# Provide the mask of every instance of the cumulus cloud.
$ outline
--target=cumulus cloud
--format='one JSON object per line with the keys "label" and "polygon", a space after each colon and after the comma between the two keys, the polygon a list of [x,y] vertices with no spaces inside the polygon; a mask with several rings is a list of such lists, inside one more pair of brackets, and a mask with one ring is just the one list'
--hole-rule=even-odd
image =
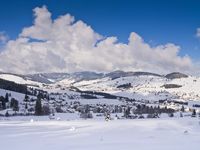
{"label": "cumulus cloud", "polygon": [[7,42],[8,38],[8,36],[4,33],[6,32],[0,32],[0,43],[5,44]]}
{"label": "cumulus cloud", "polygon": [[84,71],[86,70],[103,72],[116,70],[149,71],[163,73],[174,71],[183,71],[191,69],[193,64],[189,56],[179,56],[180,47],[176,45],[172,44],[159,45],[155,47],[151,46],[143,40],[141,36],[134,32],[130,33],[128,44],[118,42],[117,37],[108,37],[106,38],[96,32],[88,25],[82,21],[75,21],[74,17],[69,14],[61,16],[54,20],[51,18],[51,14],[45,6],[40,8],[38,7],[33,10],[35,18],[32,26],[24,28],[17,39],[8,41],[3,52],[0,53],[0,67],[2,71],[20,73],[53,72],[67,72]]}

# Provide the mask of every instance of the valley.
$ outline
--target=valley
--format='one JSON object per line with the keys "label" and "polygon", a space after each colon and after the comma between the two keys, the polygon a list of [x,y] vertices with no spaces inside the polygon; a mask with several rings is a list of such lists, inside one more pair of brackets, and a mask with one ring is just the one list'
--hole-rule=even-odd
{"label": "valley", "polygon": [[[165,76],[146,72],[130,72],[116,71],[107,74],[91,72],[82,72],[70,74],[62,73],[42,74],[33,76],[31,78],[24,75],[0,74],[0,79],[8,80],[20,85],[24,85],[27,86],[27,91],[23,93],[15,91],[3,89],[0,89],[1,96],[9,95],[8,101],[6,103],[6,107],[0,111],[1,116],[5,116],[7,112],[7,116],[30,115],[35,115],[35,108],[37,99],[40,99],[44,113],[39,115],[50,115],[58,113],[79,113],[80,117],[85,118],[96,118],[93,116],[105,116],[109,114],[114,114],[119,118],[138,118],[146,116],[153,117],[159,117],[162,113],[166,113],[170,116],[179,113],[183,116],[192,116],[193,113],[198,116],[200,105],[200,78],[178,73],[172,73]],[[13,98],[18,101],[17,111],[10,107],[11,101]]]}

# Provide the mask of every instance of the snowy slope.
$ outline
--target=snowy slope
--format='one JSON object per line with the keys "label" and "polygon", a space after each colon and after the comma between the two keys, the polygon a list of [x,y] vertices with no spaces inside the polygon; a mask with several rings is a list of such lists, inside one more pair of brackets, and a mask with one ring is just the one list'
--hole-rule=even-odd
{"label": "snowy slope", "polygon": [[132,150],[134,149],[139,150],[147,150],[151,149],[156,150],[179,150],[198,149],[199,145],[200,134],[199,129],[200,131],[199,121],[193,118],[175,119],[157,119],[135,120],[118,120],[107,122],[100,120],[95,120],[63,121],[67,120],[67,116],[61,121],[38,121],[32,122],[28,121],[0,121],[0,141],[1,149],[5,150],[9,150],[13,149],[18,150],[26,150],[27,148],[30,150],[42,149],[43,150],[56,150],[54,149],[65,150],[67,149],[72,150]]}
{"label": "snowy slope", "polygon": [[[0,78],[18,83],[19,84],[26,84],[30,86],[35,86],[39,87],[43,90],[54,92],[54,91],[61,92],[68,89],[72,86],[84,91],[95,91],[108,93],[133,99],[142,100],[147,100],[156,101],[166,99],[176,99],[191,100],[195,100],[200,101],[200,78],[196,77],[192,77],[190,76],[186,78],[171,79],[167,79],[166,77],[152,74],[144,75],[143,74],[139,75],[134,75],[130,76],[130,72],[126,77],[120,77],[112,79],[112,78],[108,76],[104,77],[100,76],[101,77],[96,79],[91,78],[95,75],[99,77],[95,74],[91,76],[88,72],[78,73],[69,75],[64,79],[53,84],[44,85],[41,83],[29,80],[20,76],[15,75],[11,74],[0,74]],[[168,84],[175,84],[183,87],[177,88],[170,88],[166,89],[166,88],[162,86]],[[131,88],[120,88],[118,87],[131,83]],[[84,80],[85,77],[88,80]],[[57,75],[60,78],[61,77]]]}
{"label": "snowy slope", "polygon": [[9,74],[0,74],[0,78],[6,80],[14,82],[18,84],[25,84],[31,86],[40,86],[41,88],[42,84],[42,83],[37,82],[29,80],[17,75]]}
{"label": "snowy slope", "polygon": [[[25,95],[26,94],[16,92],[3,89],[0,89],[0,96],[5,96],[7,92],[10,96],[9,95],[9,99],[14,98],[19,101],[19,103],[23,102]],[[30,99],[33,98],[35,99],[37,97],[30,95],[28,95]]]}
{"label": "snowy slope", "polygon": [[[200,77],[194,77],[188,76],[190,77],[181,78],[169,79],[164,76],[152,75],[153,74],[143,75],[137,75],[121,77],[116,78],[104,77],[96,79],[86,80],[75,80],[73,77],[67,78],[52,84],[48,84],[44,85],[44,84],[33,81],[27,80],[20,76],[8,74],[0,74],[0,78],[16,82],[16,83],[32,85],[39,85],[39,89],[46,91],[50,94],[50,97],[55,99],[56,102],[64,104],[73,101],[78,101],[82,104],[97,104],[101,103],[112,104],[122,104],[119,100],[106,99],[99,95],[95,95],[98,99],[89,99],[81,97],[81,93],[75,90],[76,88],[82,91],[92,91],[106,93],[117,96],[126,97],[130,99],[134,99],[137,101],[155,103],[161,100],[168,100],[185,101],[189,102],[189,105],[195,104],[199,104],[200,100]],[[165,88],[164,85],[178,85],[182,87],[176,88]],[[127,84],[130,84],[130,87],[126,88],[122,86]],[[2,95],[5,96],[5,93]]]}
{"label": "snowy slope", "polygon": [[[123,77],[112,80],[108,78],[104,78],[100,80],[83,81],[73,84],[73,86],[75,86],[82,90],[88,90],[101,91],[121,96],[125,96],[130,98],[151,100],[168,99],[177,98],[181,99],[190,100],[190,99],[199,101],[200,99],[200,78],[194,77],[183,78],[177,79],[168,79],[164,77],[146,76],[132,76],[130,77]],[[179,88],[166,88],[162,86],[167,84],[174,84],[183,86]],[[127,84],[130,83],[132,87],[127,89],[119,88],[117,88],[121,85]]]}

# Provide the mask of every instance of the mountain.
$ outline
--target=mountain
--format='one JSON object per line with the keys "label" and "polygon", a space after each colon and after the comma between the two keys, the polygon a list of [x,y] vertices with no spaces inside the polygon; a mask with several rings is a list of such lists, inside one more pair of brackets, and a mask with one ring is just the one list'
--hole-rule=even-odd
{"label": "mountain", "polygon": [[153,73],[147,72],[126,72],[118,70],[118,71],[111,72],[106,74],[105,77],[111,77],[109,78],[114,79],[122,77],[137,76],[145,75],[146,76],[150,75],[153,76],[161,76],[161,75]]}
{"label": "mountain", "polygon": [[172,79],[183,78],[187,78],[188,76],[188,75],[178,72],[172,72],[174,73],[167,74],[165,77],[168,79]]}
{"label": "mountain", "polygon": [[13,91],[20,93],[27,94],[28,93],[27,88],[27,86],[22,84],[18,84],[14,82],[1,79],[0,80],[0,89],[8,90]]}
{"label": "mountain", "polygon": [[55,83],[65,79],[72,79],[76,81],[87,80],[91,80],[99,78],[102,78],[104,74],[102,73],[98,73],[86,71],[82,72],[68,73],[43,73],[35,74],[25,75],[25,78],[30,80],[43,83],[48,84]]}
{"label": "mountain", "polygon": [[116,71],[105,74],[103,73],[99,73],[87,71],[82,71],[84,72],[65,73],[45,73],[35,74],[25,75],[25,77],[26,79],[38,82],[49,84],[58,82],[63,80],[66,79],[74,80],[74,82],[76,82],[84,80],[89,80],[100,79],[104,77],[108,77],[112,79],[118,78],[120,77],[137,76],[144,75],[161,76],[161,75],[153,73],[145,72],[132,72]]}
{"label": "mountain", "polygon": [[77,72],[70,74],[70,77],[74,79],[75,81],[90,80],[98,79],[103,77],[105,75],[103,73],[99,73],[87,71],[83,71],[85,72]]}
{"label": "mountain", "polygon": [[21,84],[34,86],[39,87],[37,86],[42,86],[42,83],[41,82],[37,82],[26,77],[27,76],[22,75],[7,73],[0,73],[0,79],[1,79],[14,82],[18,84]]}
{"label": "mountain", "polygon": [[160,75],[155,73],[147,72],[127,72],[119,70],[118,71],[114,71],[109,73],[99,73],[87,71],[70,73],[45,73],[31,74],[23,75],[7,73],[0,73],[0,78],[11,81],[13,81],[20,84],[39,84],[37,83],[44,84],[52,84],[61,81],[65,80],[69,81],[78,82],[85,80],[85,81],[98,79],[107,78],[105,77],[112,79],[112,80],[123,77],[140,76],[148,76],[161,77],[165,77],[168,79],[185,78],[189,77],[188,76],[182,73],[176,72],[168,74],[165,76]]}
{"label": "mountain", "polygon": [[48,84],[49,84],[57,82],[66,78],[69,78],[70,76],[70,74],[66,73],[41,73],[37,74],[33,74],[25,75],[25,78],[30,80],[43,83]]}
{"label": "mountain", "polygon": [[[88,105],[113,105],[126,105],[126,102],[135,102],[135,104],[146,104],[155,106],[160,105],[161,107],[166,106],[170,108],[180,109],[183,104],[189,109],[197,106],[200,107],[200,78],[189,76],[179,73],[172,73],[165,76],[147,72],[132,72],[116,71],[105,74],[101,73],[87,72],[65,73],[55,73],[27,75],[0,74],[1,79],[12,81],[13,82],[3,82],[4,86],[0,88],[0,96],[5,96],[5,93],[11,93],[11,98],[19,100],[20,109],[22,112],[26,105],[23,103],[24,95],[21,95],[27,91],[18,91],[18,84],[22,84],[25,85],[30,93],[29,98],[32,93],[32,101],[30,97],[30,104],[27,106],[33,111],[37,95],[42,94],[43,99],[42,104],[48,104],[52,109],[56,109],[59,112],[72,112],[73,105],[79,103],[82,105],[90,104]],[[174,105],[174,103],[178,103],[180,105]],[[51,84],[44,84],[44,82],[49,83]],[[14,86],[14,89],[9,87]],[[12,84],[15,82],[17,85]],[[7,88],[7,91],[3,90]]]}

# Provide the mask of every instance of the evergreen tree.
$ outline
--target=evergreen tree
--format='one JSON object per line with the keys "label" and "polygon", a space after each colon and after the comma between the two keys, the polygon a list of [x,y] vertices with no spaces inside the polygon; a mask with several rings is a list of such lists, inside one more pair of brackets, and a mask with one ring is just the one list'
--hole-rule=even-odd
{"label": "evergreen tree", "polygon": [[15,100],[13,108],[13,111],[19,111],[19,102],[16,100]]}
{"label": "evergreen tree", "polygon": [[11,98],[10,107],[11,108],[13,108],[14,104],[14,98]]}
{"label": "evergreen tree", "polygon": [[185,109],[183,105],[182,104],[181,111],[184,112],[185,112]]}
{"label": "evergreen tree", "polygon": [[28,109],[28,107],[29,97],[26,93],[24,98],[25,106],[25,112],[27,115]]}
{"label": "evergreen tree", "polygon": [[130,109],[132,108],[128,107],[126,109],[125,107],[124,113],[124,117],[127,118],[128,118],[130,114]]}
{"label": "evergreen tree", "polygon": [[6,105],[5,98],[2,96],[0,96],[1,107],[3,110],[6,109]]}
{"label": "evergreen tree", "polygon": [[0,88],[3,89],[4,89],[17,92],[22,93],[27,93],[27,86],[26,85],[18,84],[17,84],[14,82],[1,79],[0,80]]}
{"label": "evergreen tree", "polygon": [[196,110],[194,109],[193,108],[192,117],[196,117]]}
{"label": "evergreen tree", "polygon": [[13,111],[19,111],[19,103],[16,99],[12,98],[10,103],[10,107],[13,108]]}
{"label": "evergreen tree", "polygon": [[43,115],[49,115],[50,114],[50,110],[49,105],[45,105],[42,107],[43,113]]}
{"label": "evergreen tree", "polygon": [[37,96],[38,99],[43,99],[44,97],[42,93],[40,91]]}
{"label": "evergreen tree", "polygon": [[26,94],[24,98],[24,102],[26,102],[26,104],[29,100],[29,96]]}
{"label": "evergreen tree", "polygon": [[9,96],[7,92],[5,96],[5,101],[6,103],[9,102]]}
{"label": "evergreen tree", "polygon": [[174,114],[172,113],[167,114],[170,116],[168,117],[174,117]]}
{"label": "evergreen tree", "polygon": [[9,117],[10,115],[8,112],[8,110],[5,114],[5,117]]}
{"label": "evergreen tree", "polygon": [[41,100],[42,99],[38,99],[36,100],[35,111],[35,115],[39,115],[37,116],[43,115],[42,107]]}
{"label": "evergreen tree", "polygon": [[87,103],[87,106],[86,104],[80,114],[80,118],[84,118],[85,119],[89,118],[93,118],[92,114],[90,112],[90,107]]}
{"label": "evergreen tree", "polygon": [[29,109],[28,108],[28,104],[26,102],[25,106],[25,110]]}

